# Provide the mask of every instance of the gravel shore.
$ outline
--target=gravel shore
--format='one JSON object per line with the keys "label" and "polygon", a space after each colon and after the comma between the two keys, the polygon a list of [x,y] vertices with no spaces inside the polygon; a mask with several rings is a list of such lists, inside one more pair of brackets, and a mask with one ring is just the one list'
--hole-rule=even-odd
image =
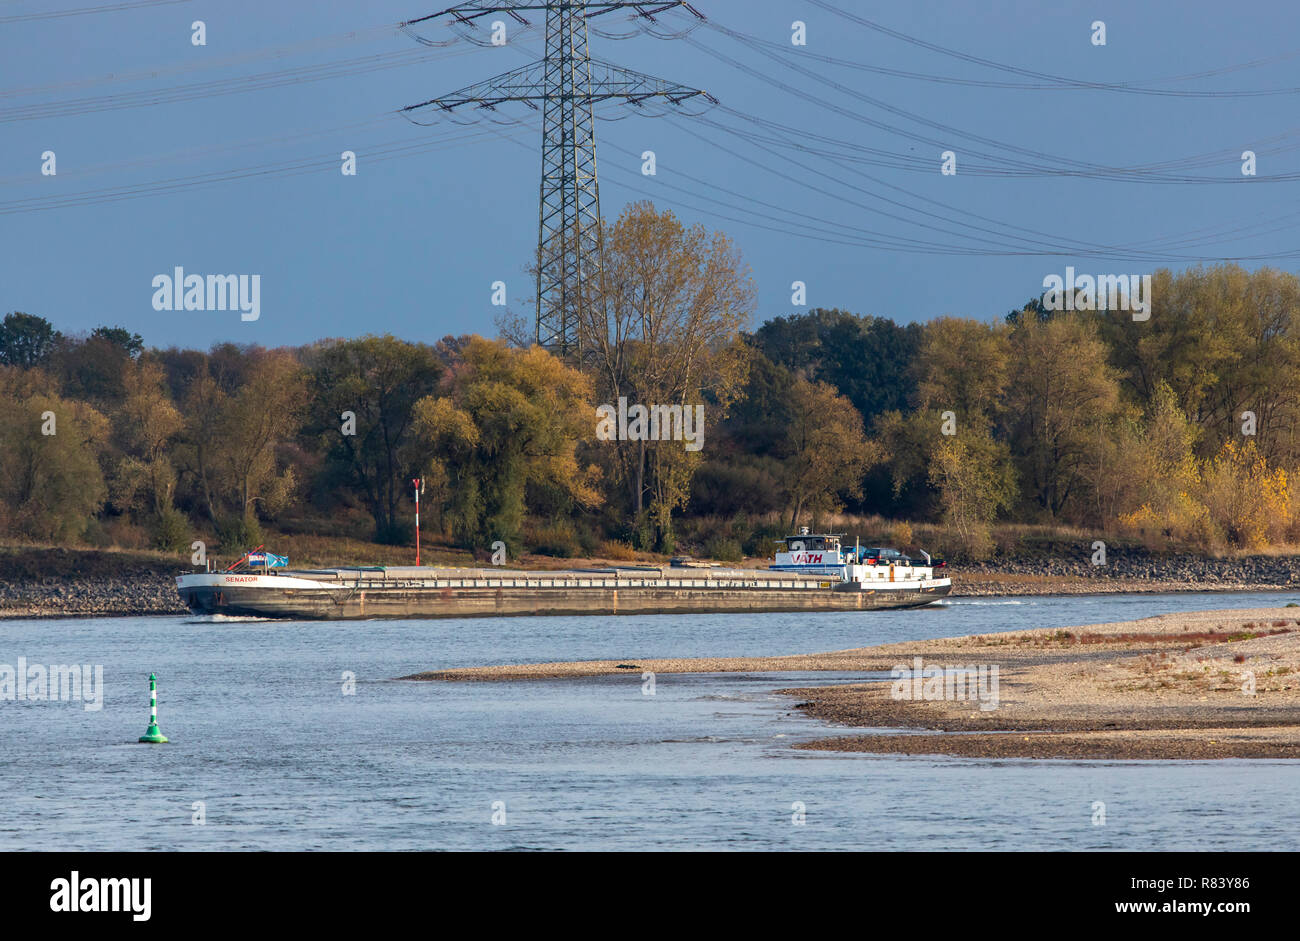
{"label": "gravel shore", "polygon": [[[901,643],[827,653],[764,658],[651,659],[494,666],[414,674],[412,680],[518,680],[648,672],[685,673],[814,671],[894,672],[895,679],[782,690],[807,714],[845,727],[873,730],[803,743],[798,748],[876,753],[935,754],[986,757],[1138,759],[1300,758],[1300,610],[1281,607],[1172,614],[1134,621]],[[992,700],[965,689],[961,696],[945,697],[942,681],[934,689],[911,683],[910,674],[919,661],[923,671],[937,667],[997,670]]]}
{"label": "gravel shore", "polygon": [[46,583],[38,582],[0,583],[0,618],[117,616],[140,615],[184,614],[188,611],[180,601],[174,577],[146,576],[135,580],[113,579],[53,579]]}
{"label": "gravel shore", "polygon": [[180,559],[163,558],[158,554],[109,550],[54,548],[0,547],[0,618],[113,616],[186,613],[176,589],[175,576],[186,570]]}

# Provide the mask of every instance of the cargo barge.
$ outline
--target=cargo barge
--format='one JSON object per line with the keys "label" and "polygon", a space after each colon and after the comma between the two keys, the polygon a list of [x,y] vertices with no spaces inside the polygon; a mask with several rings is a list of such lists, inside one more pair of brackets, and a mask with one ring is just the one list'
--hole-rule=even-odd
{"label": "cargo barge", "polygon": [[789,538],[768,569],[735,569],[678,565],[527,571],[501,568],[353,567],[256,572],[248,571],[207,572],[177,576],[180,599],[195,613],[294,619],[422,618],[482,616],[845,611],[916,607],[930,604],[949,593],[952,580],[936,575],[943,562],[912,559],[895,550],[842,545],[842,534],[803,534]]}

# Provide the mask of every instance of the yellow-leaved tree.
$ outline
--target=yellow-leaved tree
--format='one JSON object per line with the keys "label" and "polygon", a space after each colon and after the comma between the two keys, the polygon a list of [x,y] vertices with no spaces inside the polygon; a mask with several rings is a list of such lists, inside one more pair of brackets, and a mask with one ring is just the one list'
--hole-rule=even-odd
{"label": "yellow-leaved tree", "polygon": [[183,427],[183,419],[166,389],[163,368],[155,361],[142,359],[128,363],[122,374],[125,397],[113,416],[113,424],[124,453],[114,468],[111,491],[113,501],[120,509],[145,510],[152,526],[154,544],[159,548],[175,551],[189,544],[190,529],[184,515],[174,507],[177,474],[169,452],[171,443]]}
{"label": "yellow-leaved tree", "polygon": [[782,491],[788,517],[787,529],[794,532],[806,511],[812,514],[814,524],[819,514],[842,510],[841,496],[861,497],[863,474],[885,458],[883,446],[865,437],[861,415],[848,399],[826,383],[813,383],[799,377],[792,386],[789,395],[789,420],[786,430],[786,449],[781,474]]}
{"label": "yellow-leaved tree", "polygon": [[1197,431],[1179,406],[1174,391],[1166,382],[1156,382],[1146,414],[1139,422],[1130,419],[1114,423],[1102,446],[1103,458],[1099,463],[1098,493],[1102,495],[1102,506],[1118,523],[1120,532],[1138,536],[1151,546],[1187,543],[1207,543],[1211,537],[1207,512],[1201,500],[1201,469],[1195,456]]}
{"label": "yellow-leaved tree", "polygon": [[432,455],[428,477],[440,484],[441,513],[459,544],[486,551],[498,539],[514,554],[518,554],[527,510],[561,516],[572,507],[591,507],[599,502],[596,467],[580,465],[576,451],[578,441],[592,435],[596,419],[589,378],[540,347],[516,349],[503,342],[471,336],[450,367],[442,391],[415,402],[413,429]]}
{"label": "yellow-leaved tree", "polygon": [[108,440],[109,424],[106,418],[87,403],[66,399],[53,392],[48,377],[38,369],[23,373],[11,367],[0,367],[0,528],[20,537],[47,542],[74,542],[80,540],[93,516],[101,510],[107,490],[98,460]]}
{"label": "yellow-leaved tree", "polygon": [[[597,401],[615,408],[622,397],[631,406],[701,408],[705,418],[704,448],[711,437],[706,429],[716,426],[743,386],[748,366],[748,353],[740,337],[756,306],[751,276],[737,249],[723,233],[683,224],[671,211],[657,212],[649,202],[631,204],[613,225],[602,225],[600,265],[584,279],[577,313],[583,368],[592,375]],[[621,487],[643,548],[672,549],[672,514],[688,500],[692,478],[701,461],[701,450],[685,448],[683,440],[629,440],[621,438],[597,442],[594,452],[602,458],[612,481]]]}
{"label": "yellow-leaved tree", "polygon": [[1233,546],[1255,549],[1283,541],[1290,532],[1292,500],[1288,475],[1283,468],[1272,468],[1252,439],[1240,445],[1230,438],[1203,469],[1201,493],[1213,534]]}

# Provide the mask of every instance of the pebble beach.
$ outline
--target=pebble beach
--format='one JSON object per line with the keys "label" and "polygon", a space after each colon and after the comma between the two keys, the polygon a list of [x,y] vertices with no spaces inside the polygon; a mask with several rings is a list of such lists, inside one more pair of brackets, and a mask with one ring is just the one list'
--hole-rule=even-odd
{"label": "pebble beach", "polygon": [[938,754],[970,757],[1145,759],[1300,758],[1300,609],[1280,607],[1182,613],[1067,629],[1040,629],[901,643],[823,653],[772,657],[621,660],[494,666],[415,674],[404,679],[440,681],[555,679],[633,672],[696,673],[818,671],[911,674],[915,667],[996,667],[998,680],[996,708],[985,709],[973,698],[931,699],[900,695],[896,678],[781,690],[798,709],[827,723],[835,734],[796,745],[804,749],[875,753]]}

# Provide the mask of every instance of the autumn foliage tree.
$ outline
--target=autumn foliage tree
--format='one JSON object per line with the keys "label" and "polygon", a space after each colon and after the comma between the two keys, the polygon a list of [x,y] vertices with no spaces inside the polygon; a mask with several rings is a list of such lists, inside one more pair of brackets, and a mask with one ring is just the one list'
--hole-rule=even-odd
{"label": "autumn foliage tree", "polygon": [[[647,201],[629,206],[616,222],[603,228],[600,266],[585,281],[579,312],[579,332],[584,370],[590,374],[598,401],[614,405],[623,397],[631,404],[691,407],[705,405],[711,422],[717,423],[740,391],[747,370],[747,352],[740,335],[754,311],[754,290],[747,267],[732,242],[722,233],[684,224],[670,211],[658,212]],[[623,488],[625,506],[645,547],[669,548],[672,543],[672,514],[685,504],[701,454],[684,448],[681,441],[619,440],[604,442],[595,452],[606,460],[610,478]]]}
{"label": "autumn foliage tree", "polygon": [[[1011,451],[1015,454],[1025,497],[1051,518],[1061,517],[1073,504],[1086,503],[1087,485],[1096,472],[1096,443],[1119,406],[1120,394],[1117,373],[1107,363],[1108,349],[1098,336],[1095,325],[1081,315],[1058,315],[1046,320],[1026,318],[1010,333],[1010,371],[1014,379],[1009,382],[1004,407]],[[1077,521],[1083,515],[1082,507],[1072,515]]]}
{"label": "autumn foliage tree", "polygon": [[184,521],[174,506],[177,473],[170,452],[170,446],[185,423],[166,389],[162,366],[151,359],[130,363],[123,376],[124,400],[112,417],[116,438],[123,452],[114,469],[112,481],[112,499],[119,507],[129,510],[145,509],[153,529],[154,542],[160,548],[179,549],[188,543]]}
{"label": "autumn foliage tree", "polygon": [[203,511],[227,549],[248,548],[260,539],[259,512],[272,514],[284,506],[293,494],[297,482],[294,470],[280,459],[277,451],[298,433],[309,394],[306,372],[289,351],[254,349],[236,366],[227,370],[211,362],[192,382],[183,407],[186,419],[181,445],[177,447],[178,462],[198,490]]}
{"label": "autumn foliage tree", "polygon": [[515,554],[520,550],[524,520],[531,499],[533,507],[563,504],[587,508],[599,503],[595,468],[581,465],[576,455],[578,440],[592,436],[595,418],[590,382],[585,376],[537,346],[523,350],[473,336],[452,365],[439,393],[421,398],[414,406],[414,432],[431,453],[428,477],[441,484],[442,512],[459,544],[486,550],[499,539]]}
{"label": "autumn foliage tree", "polygon": [[1201,494],[1213,540],[1250,549],[1256,549],[1283,541],[1291,534],[1293,503],[1290,480],[1286,471],[1279,467],[1272,467],[1254,441],[1247,440],[1243,445],[1228,439],[1216,455],[1204,465]]}
{"label": "autumn foliage tree", "polygon": [[38,371],[26,374],[0,367],[0,530],[29,539],[50,542],[76,542],[82,538],[89,523],[101,509],[107,490],[98,458],[110,433],[107,419],[87,403],[67,400],[53,391],[48,377]]}
{"label": "autumn foliage tree", "polygon": [[1006,442],[995,434],[1006,414],[1007,389],[1013,380],[1009,329],[1002,325],[943,316],[925,325],[913,367],[912,411],[891,410],[879,416],[874,427],[889,456],[895,492],[926,489],[933,495],[933,509],[953,533],[953,544],[973,555],[985,555],[991,548],[990,527],[998,515],[1013,505],[1016,493],[1015,474]]}
{"label": "autumn foliage tree", "polygon": [[304,350],[304,359],[311,376],[312,388],[308,433],[314,436],[326,455],[326,470],[336,483],[359,492],[374,521],[376,542],[386,543],[404,542],[407,530],[398,513],[411,479],[419,476],[425,455],[413,430],[415,402],[435,392],[443,368],[433,348],[386,335],[324,342]]}
{"label": "autumn foliage tree", "polygon": [[[1152,272],[1148,319],[1121,310],[1055,311],[1035,297],[1000,321],[978,312],[903,324],[875,315],[826,308],[778,316],[745,334],[757,302],[739,250],[724,236],[640,202],[601,229],[603,253],[572,298],[580,348],[569,358],[467,335],[429,345],[389,336],[323,341],[280,351],[222,342],[207,350],[150,348],[124,326],[65,335],[40,316],[13,312],[0,322],[0,535],[16,539],[177,548],[214,530],[231,551],[257,544],[262,523],[305,534],[407,540],[412,477],[424,478],[425,537],[449,531],[458,543],[480,550],[503,538],[513,551],[586,552],[705,551],[731,558],[769,546],[770,530],[847,511],[885,518],[869,525],[907,543],[908,522],[939,524],[925,543],[943,552],[989,553],[999,524],[1044,524],[1056,534],[1077,527],[1158,548],[1255,551],[1300,540],[1300,280],[1287,271],[1224,265]],[[606,439],[596,407],[621,400],[629,406],[704,410],[703,452],[675,440]]]}
{"label": "autumn foliage tree", "polygon": [[841,495],[860,496],[862,478],[868,467],[882,460],[885,455],[880,445],[864,436],[862,417],[849,400],[828,384],[810,382],[800,377],[791,388],[781,482],[789,528],[792,533],[808,511],[814,520],[821,514],[837,512],[842,508]]}

